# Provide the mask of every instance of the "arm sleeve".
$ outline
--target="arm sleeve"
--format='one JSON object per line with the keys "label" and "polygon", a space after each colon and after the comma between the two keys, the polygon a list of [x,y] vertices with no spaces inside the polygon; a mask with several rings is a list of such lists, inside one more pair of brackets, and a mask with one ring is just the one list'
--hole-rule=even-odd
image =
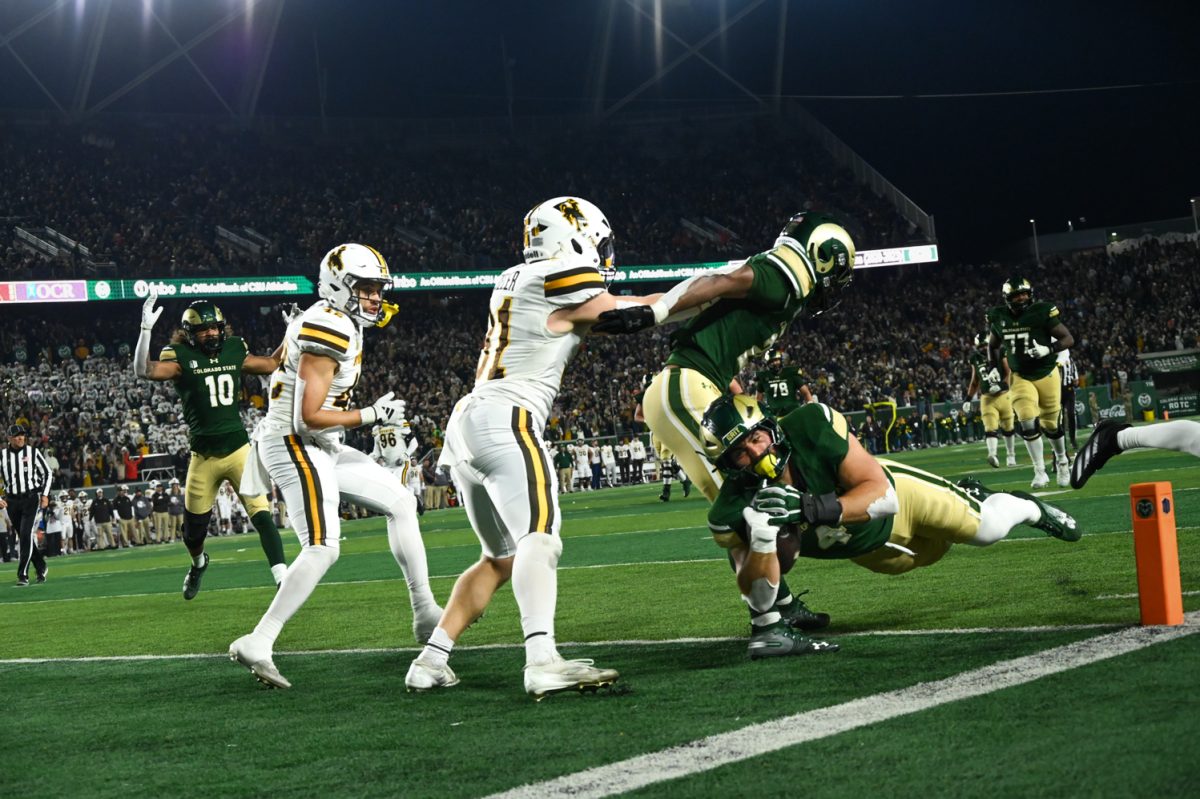
{"label": "arm sleeve", "polygon": [[592,267],[575,267],[548,273],[544,278],[543,288],[546,301],[553,307],[568,307],[581,304],[608,290],[598,270]]}
{"label": "arm sleeve", "polygon": [[152,331],[141,327],[138,339],[135,346],[135,352],[133,361],[135,375],[138,379],[147,377],[149,369],[149,351],[151,335]]}

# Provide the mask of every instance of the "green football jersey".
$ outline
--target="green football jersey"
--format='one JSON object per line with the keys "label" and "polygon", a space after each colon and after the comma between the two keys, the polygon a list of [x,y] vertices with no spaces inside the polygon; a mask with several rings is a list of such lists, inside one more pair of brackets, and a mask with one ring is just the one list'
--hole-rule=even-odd
{"label": "green football jersey", "polygon": [[969,362],[975,373],[981,396],[992,396],[1008,390],[1003,381],[995,382],[988,379],[987,375],[991,372],[991,368],[984,354],[974,349],[968,357]]}
{"label": "green football jersey", "polygon": [[192,451],[203,455],[221,457],[248,443],[249,439],[240,416],[239,401],[242,366],[249,350],[243,339],[235,336],[227,338],[220,352],[211,357],[186,343],[170,344],[163,348],[158,360],[179,362],[182,372],[174,383],[182,404],[184,417],[188,426],[189,442]]}
{"label": "green football jersey", "polygon": [[[837,472],[849,449],[847,421],[842,414],[819,403],[807,403],[778,421],[792,452],[788,467],[795,487],[803,492],[821,494],[837,491]],[[836,528],[824,527],[816,528],[803,523],[797,526],[801,556],[820,559],[846,559],[866,554],[885,544],[891,535],[893,516]],[[708,514],[709,527],[715,533],[736,532],[741,539],[747,540],[748,532],[742,513],[759,489],[769,484],[763,479],[740,472],[725,480]],[[895,484],[886,464],[882,464],[888,481]]]}
{"label": "green football jersey", "polygon": [[[1017,316],[1005,305],[994,307],[987,314],[989,329],[1003,340],[1004,351],[1011,369],[1022,377],[1031,380],[1037,380],[1051,373],[1056,364],[1056,354],[1053,350],[1054,340],[1050,330],[1061,322],[1058,308],[1051,302],[1033,302]],[[1051,347],[1053,351],[1041,358],[1034,358],[1027,354],[1027,348],[1035,343]]]}
{"label": "green football jersey", "polygon": [[697,370],[723,390],[750,359],[766,351],[802,311],[813,282],[813,273],[806,256],[785,243],[772,250],[752,257],[747,262],[754,275],[750,290],[745,298],[718,300],[687,322],[671,336],[672,349],[666,363]]}
{"label": "green football jersey", "polygon": [[758,392],[762,394],[768,411],[779,418],[795,409],[801,404],[796,398],[799,387],[805,383],[801,370],[794,366],[786,366],[778,371],[764,370],[755,373],[755,382]]}

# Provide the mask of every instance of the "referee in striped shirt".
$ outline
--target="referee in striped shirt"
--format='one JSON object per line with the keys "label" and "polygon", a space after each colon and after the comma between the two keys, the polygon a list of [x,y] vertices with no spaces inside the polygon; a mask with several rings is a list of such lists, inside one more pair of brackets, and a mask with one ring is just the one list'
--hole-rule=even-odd
{"label": "referee in striped shirt", "polygon": [[42,453],[27,443],[28,430],[22,425],[14,424],[8,428],[8,446],[0,452],[0,477],[4,485],[4,495],[0,500],[0,508],[6,508],[17,532],[19,546],[18,587],[28,586],[29,582],[29,565],[32,560],[39,583],[45,582],[47,568],[45,559],[35,543],[34,528],[38,511],[47,507],[52,476]]}

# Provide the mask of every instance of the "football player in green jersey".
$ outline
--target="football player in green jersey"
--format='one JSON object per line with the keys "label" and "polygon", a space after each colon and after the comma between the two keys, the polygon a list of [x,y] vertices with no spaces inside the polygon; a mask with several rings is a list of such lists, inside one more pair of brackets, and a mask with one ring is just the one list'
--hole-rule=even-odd
{"label": "football player in green jersey", "polygon": [[1053,303],[1033,300],[1033,288],[1026,278],[1012,278],[1003,284],[1004,304],[988,310],[990,370],[987,377],[998,383],[1001,358],[1006,358],[1012,370],[1011,399],[1034,469],[1032,488],[1045,488],[1050,482],[1045,468],[1042,432],[1049,439],[1055,456],[1058,486],[1069,487],[1070,479],[1064,432],[1060,427],[1061,388],[1056,354],[1071,347],[1075,340],[1061,320],[1059,310]]}
{"label": "football player in green jersey", "polygon": [[982,332],[974,337],[974,348],[967,357],[972,369],[963,407],[964,414],[970,414],[971,400],[977,393],[980,397],[980,412],[983,422],[989,465],[994,468],[999,468],[998,449],[999,434],[1003,431],[1007,456],[1006,467],[1016,467],[1013,411],[1008,386],[1010,375],[1006,360],[1000,361],[1004,373],[999,380],[991,380],[991,369],[986,355],[988,335]]}
{"label": "football player in green jersey", "polygon": [[749,652],[752,658],[828,651],[829,645],[803,637],[782,623],[775,601],[778,583],[798,558],[845,559],[882,574],[900,574],[938,561],[954,542],[984,547],[1002,539],[1017,524],[1030,524],[1061,540],[1077,541],[1082,533],[1074,519],[1030,494],[992,492],[970,477],[955,484],[933,474],[870,455],[849,432],[845,416],[821,403],[809,403],[778,420],[765,413],[756,401],[743,395],[722,397],[713,402],[703,417],[705,455],[727,476],[707,518],[715,537],[726,542],[735,563],[739,589],[754,614]]}
{"label": "football player in green jersey", "polygon": [[648,426],[658,441],[674,454],[692,481],[711,502],[716,497],[723,478],[701,455],[700,419],[711,401],[722,395],[748,359],[767,351],[801,313],[818,314],[838,303],[840,291],[851,281],[856,248],[848,232],[832,218],[816,213],[801,213],[788,220],[771,250],[752,256],[744,264],[693,277],[679,284],[651,305],[623,307],[601,314],[596,332],[629,333],[667,322],[689,320],[672,334],[667,364],[648,387],[643,405]]}
{"label": "football player in green jersey", "polygon": [[769,351],[765,359],[768,368],[755,373],[756,398],[763,407],[777,417],[790,412],[801,404],[812,401],[812,394],[804,379],[803,372],[794,365],[784,366],[784,351],[777,347]]}
{"label": "football player in green jersey", "polygon": [[[154,307],[158,296],[152,291],[143,306],[141,328],[134,359],[135,374],[142,379],[174,382],[188,427],[191,458],[186,480],[183,540],[193,561],[182,586],[185,600],[194,599],[209,561],[204,544],[216,494],[225,479],[238,491],[249,448],[249,439],[241,418],[238,403],[242,372],[269,375],[280,365],[280,347],[270,356],[251,355],[243,338],[227,335],[225,316],[215,304],[204,299],[191,303],[183,314],[180,327],[156,360],[149,360],[151,331],[163,309]],[[258,534],[277,586],[287,570],[281,538],[271,515],[268,500],[261,496],[240,496]]]}

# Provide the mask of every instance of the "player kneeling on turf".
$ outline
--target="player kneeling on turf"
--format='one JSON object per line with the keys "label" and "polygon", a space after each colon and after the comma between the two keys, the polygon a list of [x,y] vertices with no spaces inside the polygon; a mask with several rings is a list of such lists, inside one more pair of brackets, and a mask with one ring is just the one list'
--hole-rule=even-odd
{"label": "player kneeling on turf", "polygon": [[835,651],[836,646],[804,637],[784,624],[774,604],[780,578],[799,557],[849,560],[879,573],[898,574],[937,562],[955,542],[983,547],[1003,539],[1016,524],[1029,524],[1065,541],[1077,541],[1082,533],[1073,517],[1029,494],[992,492],[971,478],[956,485],[931,473],[871,456],[849,432],[844,415],[820,403],[809,403],[777,420],[765,414],[757,402],[746,395],[726,395],[714,401],[703,416],[702,429],[706,455],[726,478],[709,512],[709,526],[717,542],[730,550],[742,596],[754,613],[749,651],[751,658]]}

